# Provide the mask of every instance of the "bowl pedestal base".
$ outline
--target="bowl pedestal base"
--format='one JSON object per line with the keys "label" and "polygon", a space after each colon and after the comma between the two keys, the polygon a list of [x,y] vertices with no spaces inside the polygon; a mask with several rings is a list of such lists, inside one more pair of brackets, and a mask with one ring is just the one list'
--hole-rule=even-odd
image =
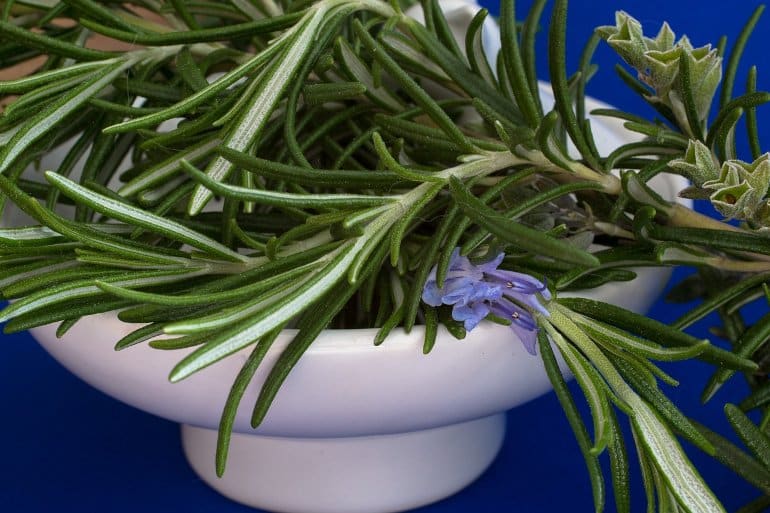
{"label": "bowl pedestal base", "polygon": [[506,414],[496,414],[482,419],[420,431],[384,435],[338,438],[290,438],[233,433],[225,475],[220,479],[214,474],[217,431],[182,424],[182,439],[185,455],[196,473],[218,492],[238,502],[264,510],[289,513],[389,513],[408,510],[440,500],[457,492],[473,481],[491,464],[501,447],[505,432]]}

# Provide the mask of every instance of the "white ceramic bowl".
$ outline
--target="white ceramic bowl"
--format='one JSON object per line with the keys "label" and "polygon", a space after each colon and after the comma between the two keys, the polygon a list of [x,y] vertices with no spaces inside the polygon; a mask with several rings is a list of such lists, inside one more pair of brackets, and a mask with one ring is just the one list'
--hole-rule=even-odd
{"label": "white ceramic bowl", "polygon": [[[263,368],[247,391],[235,426],[227,472],[221,480],[214,476],[214,457],[217,423],[230,386],[248,352],[239,353],[177,384],[170,384],[166,377],[183,352],[163,352],[141,345],[116,354],[112,343],[133,329],[109,314],[86,317],[62,338],[56,339],[53,325],[31,330],[34,336],[55,359],[94,387],[126,403],[181,424],[185,454],[196,472],[211,486],[236,501],[271,511],[353,513],[401,511],[439,500],[465,487],[486,469],[500,449],[505,430],[504,412],[551,389],[540,359],[529,355],[508,328],[485,322],[459,342],[442,330],[433,353],[422,356],[422,327],[417,327],[409,335],[398,329],[381,347],[372,346],[374,330],[325,330],[289,376],[259,431],[253,432],[248,423],[250,410],[266,372],[292,335],[287,329],[267,355]],[[660,292],[668,274],[645,268],[634,283],[601,288],[598,298],[638,311],[646,310]]]}

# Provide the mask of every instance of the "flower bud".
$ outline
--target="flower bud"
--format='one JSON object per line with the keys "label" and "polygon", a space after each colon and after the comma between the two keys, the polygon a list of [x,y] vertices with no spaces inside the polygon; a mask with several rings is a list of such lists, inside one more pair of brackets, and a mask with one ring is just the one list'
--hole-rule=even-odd
{"label": "flower bud", "polygon": [[707,181],[719,180],[720,170],[711,150],[706,145],[699,141],[695,140],[690,140],[688,147],[683,158],[672,160],[668,166],[678,173],[688,178],[695,186],[700,187]]}
{"label": "flower bud", "polygon": [[703,189],[712,190],[710,200],[715,208],[728,219],[738,219],[748,221],[752,224],[766,224],[768,213],[767,202],[767,193],[770,186],[770,154],[765,154],[750,164],[737,160],[729,160],[723,164],[718,179],[706,181],[703,185]]}

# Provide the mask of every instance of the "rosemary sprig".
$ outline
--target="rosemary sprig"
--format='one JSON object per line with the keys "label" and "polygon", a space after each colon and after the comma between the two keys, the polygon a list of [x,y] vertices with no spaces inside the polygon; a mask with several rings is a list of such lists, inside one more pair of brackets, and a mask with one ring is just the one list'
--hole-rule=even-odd
{"label": "rosemary sprig", "polygon": [[[640,22],[620,12],[614,26],[599,27],[571,76],[566,63],[567,0],[556,0],[550,12],[548,65],[555,106],[546,113],[535,70],[535,38],[547,2],[537,1],[520,25],[514,0],[501,2],[501,51],[497,60],[483,44],[484,10],[468,21],[467,34],[457,42],[438,1],[421,1],[424,25],[404,14],[411,2],[360,0],[141,3],[149,16],[141,18],[120,2],[71,1],[64,3],[8,2],[0,26],[2,68],[41,54],[45,62],[26,76],[0,83],[2,98],[18,95],[0,117],[0,187],[4,208],[22,210],[38,224],[0,229],[0,291],[16,301],[0,313],[8,331],[59,321],[62,335],[82,316],[115,309],[122,320],[144,325],[117,343],[118,350],[145,342],[162,349],[195,347],[172,371],[170,380],[179,381],[245,348],[253,348],[223,410],[216,464],[219,475],[225,472],[228,442],[237,405],[280,329],[294,322],[300,330],[263,383],[251,422],[258,427],[294,366],[322,329],[332,326],[381,328],[373,343],[384,343],[394,327],[426,323],[424,353],[435,347],[439,322],[459,338],[485,316],[508,325],[534,352],[535,340],[588,465],[597,511],[604,507],[604,482],[597,458],[608,451],[617,510],[629,511],[629,464],[617,413],[629,416],[648,500],[662,511],[719,512],[724,510],[684,455],[675,433],[730,466],[766,493],[766,479],[751,470],[768,467],[768,315],[746,327],[739,308],[767,298],[770,161],[761,151],[755,112],[770,96],[757,89],[757,69],[750,71],[745,95],[733,97],[738,61],[763,9],[757,9],[731,50],[716,113],[711,106],[721,78],[723,48],[695,47],[665,25],[654,39],[644,35]],[[677,382],[652,362],[697,358],[717,366],[707,397],[735,373],[744,373],[753,391],[740,407],[763,411],[759,426],[733,405],[725,413],[751,455],[687,418],[661,391],[657,381]],[[671,327],[611,305],[552,294],[632,278],[639,266],[695,266],[711,287],[679,286],[679,296],[704,300]],[[608,108],[596,113],[620,119],[643,140],[601,153],[584,105],[586,85],[595,70],[590,58],[603,38],[637,74],[621,69],[621,79],[653,106],[663,122]],[[484,313],[456,315],[458,301],[432,304],[428,286],[444,291],[474,269],[477,274],[516,273],[529,293],[461,297]],[[685,174],[694,184],[681,194],[707,200],[738,227],[707,217],[657,195],[648,182],[659,173]],[[680,331],[715,311],[720,313],[733,353]],[[556,364],[555,350],[565,359],[592,408],[593,441],[579,416]],[[62,163],[33,180],[32,162],[56,148],[65,153]],[[740,159],[735,129],[745,114],[752,161]],[[86,45],[92,32],[116,43],[132,43],[127,50],[96,50]]]}

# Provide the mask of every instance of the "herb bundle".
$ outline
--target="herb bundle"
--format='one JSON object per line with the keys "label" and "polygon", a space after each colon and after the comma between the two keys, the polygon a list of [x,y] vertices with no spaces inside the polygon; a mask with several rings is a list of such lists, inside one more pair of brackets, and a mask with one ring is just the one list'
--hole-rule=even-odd
{"label": "herb bundle", "polygon": [[[299,329],[264,383],[251,420],[258,427],[289,372],[320,332],[327,328],[380,327],[374,343],[385,343],[391,330],[425,324],[424,352],[429,353],[441,328],[460,338],[483,319],[510,325],[513,334],[542,359],[586,458],[598,510],[605,506],[599,458],[608,452],[617,511],[629,511],[628,463],[618,412],[630,420],[649,504],[661,511],[724,511],[679,446],[678,435],[736,470],[764,495],[745,509],[760,512],[770,498],[770,386],[767,382],[770,315],[751,325],[740,316],[743,305],[769,299],[770,161],[759,145],[755,110],[770,94],[756,91],[756,69],[752,69],[745,92],[734,93],[740,52],[762,11],[758,9],[728,55],[723,45],[697,47],[665,25],[652,38],[633,17],[619,12],[614,26],[599,27],[574,73],[566,68],[567,0],[554,0],[546,19],[546,1],[537,1],[519,24],[514,1],[501,1],[501,51],[487,56],[481,38],[487,11],[480,10],[459,43],[436,1],[421,1],[424,25],[405,14],[409,2],[365,0],[191,2],[143,0],[124,2],[23,0],[2,4],[0,65],[7,68],[33,59],[34,69],[21,78],[0,83],[0,94],[11,100],[0,118],[0,184],[2,209],[19,209],[32,219],[28,226],[0,229],[0,289],[11,302],[0,314],[9,332],[57,322],[62,335],[83,316],[110,311],[139,328],[116,344],[117,350],[148,342],[159,349],[194,348],[169,376],[177,382],[238,351],[253,347],[223,412],[216,468],[224,473],[230,430],[240,398],[278,333],[289,324]],[[597,301],[562,297],[561,293],[634,278],[638,266],[693,266],[699,273],[675,289],[676,297],[703,301],[672,326]],[[658,386],[676,381],[653,362],[698,358],[717,367],[703,394],[706,400],[737,373],[751,384],[752,395],[725,410],[747,451],[685,417]],[[590,55],[604,39],[626,64],[619,77],[655,109],[653,120],[606,108],[593,114],[621,119],[640,139],[605,155],[597,150],[585,106],[585,86],[594,71]],[[712,219],[657,195],[647,183],[661,172],[685,175],[693,184],[680,195],[711,203],[732,224]],[[554,109],[545,112],[535,71],[535,37],[546,22]],[[555,350],[565,359],[592,408],[592,438],[579,415],[556,363]],[[682,331],[716,310],[731,351]],[[35,162],[56,147],[68,148],[59,168],[35,170]],[[744,119],[751,155],[739,156],[735,140]],[[93,46],[93,35],[124,45],[104,51]],[[752,409],[763,412],[758,425],[745,414]]]}

